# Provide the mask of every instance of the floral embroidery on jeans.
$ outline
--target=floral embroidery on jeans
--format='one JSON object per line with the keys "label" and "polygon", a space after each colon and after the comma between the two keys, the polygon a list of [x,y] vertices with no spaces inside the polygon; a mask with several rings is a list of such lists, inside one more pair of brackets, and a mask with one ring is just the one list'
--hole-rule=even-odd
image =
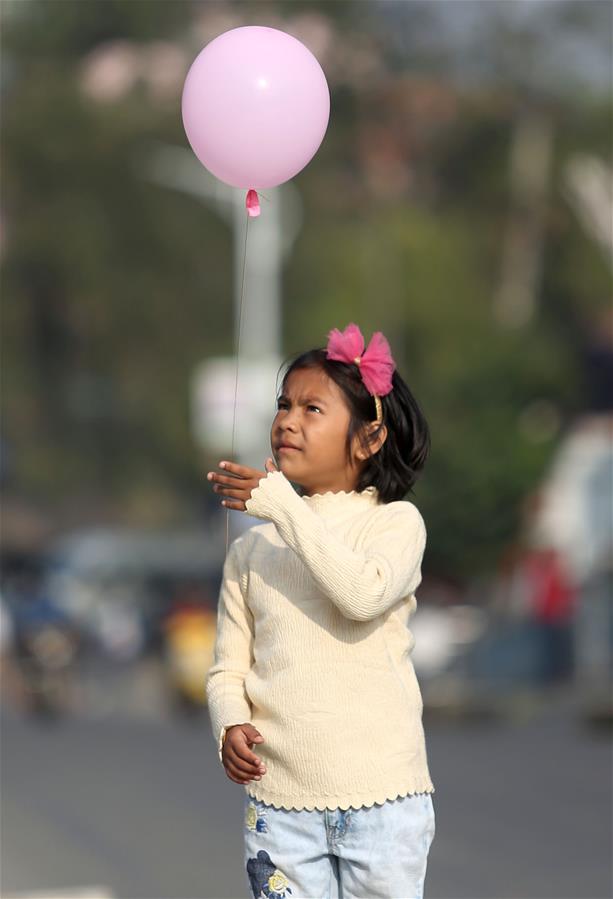
{"label": "floral embroidery on jeans", "polygon": [[247,872],[254,899],[260,899],[263,895],[267,899],[285,899],[288,893],[292,893],[287,876],[275,866],[267,852],[261,849],[255,858],[249,858],[247,862]]}
{"label": "floral embroidery on jeans", "polygon": [[268,828],[266,820],[266,811],[264,808],[260,807],[254,802],[249,802],[246,810],[245,819],[245,824],[249,830],[259,832],[268,832]]}

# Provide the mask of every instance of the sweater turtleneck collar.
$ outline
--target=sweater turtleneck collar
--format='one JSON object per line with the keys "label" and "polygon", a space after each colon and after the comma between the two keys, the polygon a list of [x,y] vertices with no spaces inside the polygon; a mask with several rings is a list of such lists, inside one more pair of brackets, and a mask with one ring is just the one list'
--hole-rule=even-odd
{"label": "sweater turtleneck collar", "polygon": [[312,495],[302,495],[303,501],[311,508],[316,510],[331,509],[350,503],[378,504],[379,500],[378,492],[376,487],[371,485],[359,492],[355,490],[347,491],[327,491],[323,493],[316,493]]}

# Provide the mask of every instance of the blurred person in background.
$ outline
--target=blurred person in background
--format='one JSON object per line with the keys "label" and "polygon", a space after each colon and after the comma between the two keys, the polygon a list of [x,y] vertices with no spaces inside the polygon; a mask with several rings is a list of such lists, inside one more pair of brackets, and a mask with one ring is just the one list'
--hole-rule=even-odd
{"label": "blurred person in background", "polygon": [[[571,423],[555,454],[546,477],[541,484],[539,502],[532,515],[535,539],[541,547],[555,548],[565,567],[576,594],[573,627],[574,685],[587,715],[611,722],[613,718],[611,683],[613,674],[613,308],[608,304],[605,309],[587,315],[587,323],[579,330],[585,389],[583,407]],[[564,605],[564,598],[557,605]]]}
{"label": "blurred person in background", "polygon": [[575,591],[567,564],[561,552],[547,542],[540,544],[538,532],[533,529],[534,518],[542,501],[541,494],[537,491],[529,496],[525,504],[527,537],[525,549],[519,559],[518,566],[529,616],[536,632],[539,655],[537,673],[537,681],[542,684],[553,684],[569,680],[573,669],[573,633],[575,606]]}
{"label": "blurred person in background", "polygon": [[573,669],[573,632],[575,605],[575,591],[564,555],[538,530],[537,517],[543,501],[541,493],[537,490],[527,496],[523,503],[517,539],[509,545],[501,556],[494,582],[490,607],[492,622],[474,653],[475,673],[479,677],[504,679],[511,685],[527,684],[533,686],[553,685],[569,680]]}

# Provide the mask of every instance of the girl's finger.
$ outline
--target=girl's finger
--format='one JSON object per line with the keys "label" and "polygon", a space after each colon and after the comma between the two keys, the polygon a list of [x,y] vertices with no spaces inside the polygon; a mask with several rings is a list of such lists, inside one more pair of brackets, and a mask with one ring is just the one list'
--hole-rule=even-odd
{"label": "girl's finger", "polygon": [[240,511],[246,511],[245,503],[240,503],[229,500],[223,500],[222,504],[224,508],[228,508]]}
{"label": "girl's finger", "polygon": [[236,463],[225,461],[221,461],[219,465],[223,470],[233,472],[240,477],[250,477],[253,473],[253,469]]}
{"label": "girl's finger", "polygon": [[237,748],[232,747],[234,753],[231,757],[233,763],[248,774],[255,774],[260,773],[261,764],[258,760],[257,756],[253,753],[246,746]]}
{"label": "girl's finger", "polygon": [[225,477],[221,475],[216,475],[210,480],[213,480],[215,484],[236,487],[237,483],[242,484],[246,479],[229,476],[230,477]]}
{"label": "girl's finger", "polygon": [[229,759],[227,764],[231,771],[234,776],[242,780],[246,780],[248,781],[254,777],[258,772],[253,772]]}
{"label": "girl's finger", "polygon": [[215,492],[219,495],[229,498],[245,501],[249,495],[249,491],[241,490],[231,490],[228,488],[223,489],[216,489]]}
{"label": "girl's finger", "polygon": [[229,778],[233,781],[237,783],[242,785],[249,782],[249,781],[244,779],[238,778],[232,774],[228,768],[226,766],[226,773]]}

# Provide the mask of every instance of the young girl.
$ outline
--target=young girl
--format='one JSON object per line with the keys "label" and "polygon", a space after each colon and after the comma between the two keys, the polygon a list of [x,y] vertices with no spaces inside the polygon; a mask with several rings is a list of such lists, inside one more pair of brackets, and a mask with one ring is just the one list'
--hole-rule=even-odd
{"label": "young girl", "polygon": [[342,332],[330,330],[327,347],[302,353],[286,368],[271,430],[272,459],[267,459],[264,472],[224,461],[208,477],[228,508],[243,511],[266,521],[247,530],[229,545],[219,600],[215,657],[206,682],[209,712],[221,762],[230,780],[245,785],[244,845],[247,879],[254,899],[326,899],[333,896],[402,899],[422,897],[429,849],[436,829],[422,718],[423,704],[411,657],[415,640],[407,624],[415,609],[427,531],[417,506],[403,499],[423,468],[430,445],[429,429],[420,408],[396,368],[384,335],[376,331],[366,351],[360,330],[353,322]]}

